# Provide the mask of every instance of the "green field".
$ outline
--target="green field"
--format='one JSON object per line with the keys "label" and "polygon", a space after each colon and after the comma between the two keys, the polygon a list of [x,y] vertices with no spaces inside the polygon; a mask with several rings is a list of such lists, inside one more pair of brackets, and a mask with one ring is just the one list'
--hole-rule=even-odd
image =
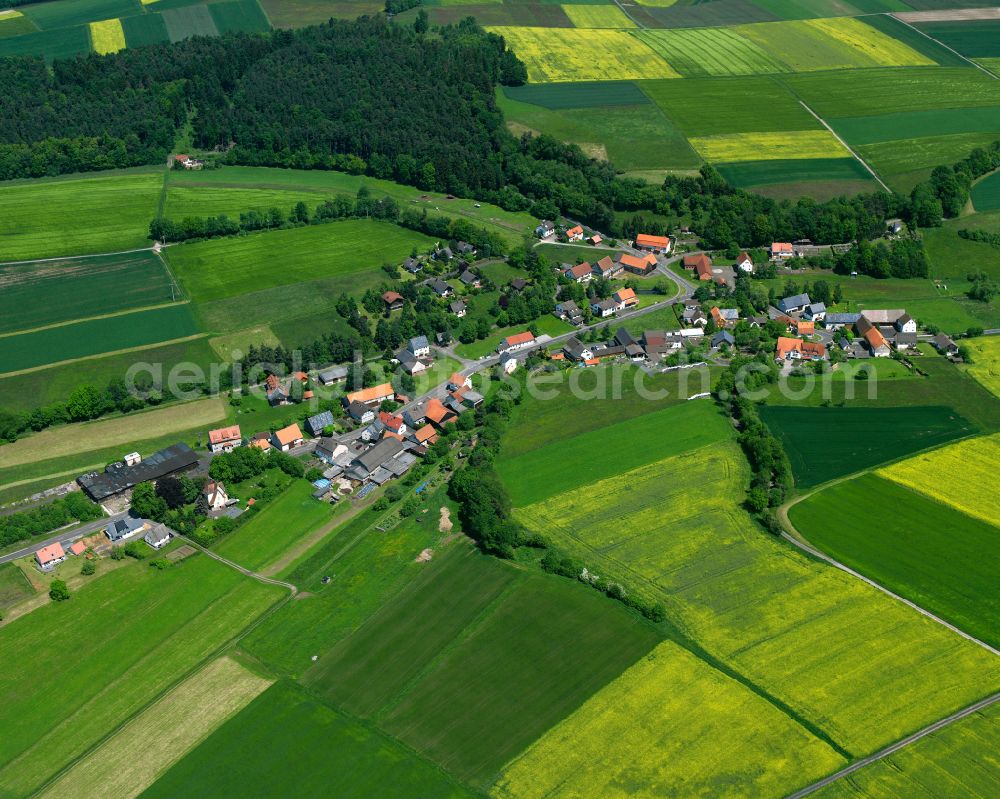
{"label": "green field", "polygon": [[953,440],[975,431],[975,427],[949,407],[940,406],[893,408],[849,407],[814,407],[768,406],[761,407],[761,417],[782,441],[791,462],[797,485],[801,487],[813,486]]}
{"label": "green field", "polygon": [[994,704],[854,773],[814,793],[815,799],[912,799],[917,796],[936,797],[990,797],[995,795],[1000,779],[1000,760],[996,757],[1000,744],[1000,705]]}
{"label": "green field", "polygon": [[67,259],[18,265],[0,266],[0,286],[8,306],[0,322],[0,333],[24,330],[74,319],[108,314],[130,309],[171,302],[170,279],[161,261],[149,251],[118,255],[76,259]]}
{"label": "green field", "polygon": [[[580,483],[576,489],[515,511],[517,520],[580,557],[588,570],[623,581],[630,588],[666,604],[668,617],[710,657],[732,670],[738,679],[765,691],[788,715],[853,757],[873,751],[998,689],[1000,665],[992,655],[847,574],[799,554],[759,530],[740,507],[749,476],[745,458],[734,441],[720,441],[605,480]],[[693,768],[679,762],[684,774]]]}
{"label": "green field", "polygon": [[800,159],[749,161],[717,164],[717,169],[729,183],[741,187],[772,185],[795,182],[848,181],[871,181],[871,176],[855,158],[826,158],[824,159]]}
{"label": "green field", "polygon": [[[994,139],[1000,126],[1000,106],[965,108],[958,112],[954,109],[926,110],[895,113],[882,115],[836,119],[833,123],[834,130],[852,145],[861,145],[898,140],[902,132],[908,138],[921,138],[927,136],[939,136],[968,133],[992,134]],[[939,163],[945,163],[943,157]]]}
{"label": "green field", "polygon": [[6,733],[0,739],[0,788],[13,796],[31,793],[68,763],[88,749],[242,629],[280,596],[282,589],[261,585],[206,557],[196,555],[163,572],[138,563],[109,572],[77,592],[69,602],[46,605],[0,629],[0,721]]}
{"label": "green field", "polygon": [[16,563],[0,564],[0,614],[7,608],[28,597],[32,596],[35,592]]}
{"label": "green field", "polygon": [[211,36],[218,35],[219,31],[207,6],[201,5],[193,5],[164,10],[162,14],[170,41],[175,42],[194,36]]}
{"label": "green field", "polygon": [[633,11],[633,16],[642,21],[645,26],[655,28],[688,28],[718,26],[726,26],[769,21],[777,19],[770,11],[747,0],[715,0],[709,4],[696,2],[674,3],[669,0],[640,0],[647,8]]}
{"label": "green field", "polygon": [[32,20],[38,27],[44,30],[73,26],[97,20],[104,20],[139,13],[142,9],[139,0],[57,0],[53,2],[42,2],[20,7],[19,10]]}
{"label": "green field", "polygon": [[[931,278],[947,280],[950,287],[964,292],[967,288],[967,276],[970,271],[984,272],[996,279],[1000,276],[1000,249],[983,242],[978,242],[960,237],[956,234],[960,228],[995,230],[994,221],[988,216],[975,215],[947,221],[942,227],[924,231],[924,243],[930,265]],[[976,302],[972,307],[982,311],[988,310],[994,303]],[[958,333],[962,327],[941,325],[944,329]],[[987,324],[982,327],[993,327],[996,325]]]}
{"label": "green field", "polygon": [[85,24],[77,26],[43,31],[14,37],[0,38],[0,57],[27,56],[42,56],[49,61],[77,56],[90,52],[91,47],[88,28]]}
{"label": "green field", "polygon": [[[456,345],[455,351],[461,358],[474,359],[495,354],[496,348],[505,337],[522,332],[527,328],[524,324],[505,328],[498,328],[493,330],[487,338],[468,344],[463,343]],[[537,330],[539,335],[558,336],[569,332],[573,329],[569,323],[562,321],[551,315],[546,315],[531,323]]]}
{"label": "green field", "polygon": [[635,83],[628,81],[604,81],[596,82],[542,84],[527,84],[516,87],[503,87],[502,92],[509,100],[541,106],[550,110],[557,110],[574,108],[590,108],[627,105],[639,105],[651,102]]}
{"label": "green field", "polygon": [[[619,606],[582,587],[558,578],[524,574],[462,545],[422,567],[427,571],[306,674],[306,683],[361,716],[381,718],[383,727],[455,774],[485,788],[502,765],[597,690],[657,644],[658,634]],[[570,647],[578,656],[565,658]]]}
{"label": "green field", "polygon": [[0,373],[17,371],[84,357],[188,337],[197,333],[198,329],[189,307],[183,303],[154,309],[135,311],[106,318],[83,321],[2,337],[2,351],[0,355]]}
{"label": "green field", "polygon": [[789,508],[789,518],[798,531],[813,545],[876,581],[994,646],[1000,645],[1000,597],[992,588],[999,580],[997,551],[1000,544],[997,528],[882,477],[868,474],[827,487]]}
{"label": "green field", "polygon": [[147,234],[149,222],[155,215],[163,174],[143,169],[124,172],[31,181],[14,181],[0,184],[0,262],[120,251],[148,246]]}
{"label": "green field", "polygon": [[207,7],[219,33],[235,32],[252,33],[264,32],[270,29],[268,19],[257,0],[234,0],[230,2],[213,3]]}
{"label": "green field", "polygon": [[262,0],[262,5],[273,26],[277,28],[295,28],[325,22],[332,17],[352,19],[362,14],[373,15],[384,9],[384,4],[373,0]]}
{"label": "green field", "polygon": [[315,500],[312,496],[313,486],[304,480],[297,480],[282,495],[268,504],[263,510],[224,539],[217,549],[220,554],[248,568],[257,571],[273,561],[302,537],[332,518],[330,503]]}
{"label": "green field", "polygon": [[679,452],[698,448],[725,435],[728,425],[713,402],[702,400],[668,407],[584,433],[539,447],[520,455],[501,458],[498,469],[515,505],[522,506],[534,503],[571,489],[655,462]]}
{"label": "green field", "polygon": [[977,212],[1000,210],[1000,172],[994,172],[976,183],[972,188],[971,198]]}
{"label": "green field", "polygon": [[[323,277],[338,277],[343,290],[357,293],[383,279],[379,266],[386,262],[399,263],[408,257],[413,247],[425,249],[434,242],[429,237],[391,224],[363,219],[352,219],[305,227],[252,234],[243,237],[218,239],[183,244],[166,250],[167,259],[175,275],[195,302],[206,302]],[[281,262],[280,271],[273,267]]]}
{"label": "green field", "polygon": [[563,10],[576,28],[593,29],[629,29],[637,27],[636,23],[630,18],[616,5],[592,4],[578,4],[569,5],[563,4]]}
{"label": "green field", "polygon": [[786,65],[755,43],[727,28],[685,28],[672,30],[642,30],[633,34],[649,46],[685,77],[749,75],[784,72],[790,71]]}
{"label": "green field", "polygon": [[970,58],[991,58],[1000,56],[1000,20],[975,20],[968,21],[928,22],[915,25],[922,32],[963,55]]}
{"label": "green field", "polygon": [[438,769],[385,736],[332,710],[294,684],[286,681],[275,684],[218,729],[141,794],[144,799],[173,798],[186,793],[196,784],[199,797],[253,796],[258,797],[323,796],[363,799],[374,796],[404,799],[411,797],[460,799],[473,796]]}
{"label": "green field", "polygon": [[169,36],[162,15],[154,13],[123,18],[121,22],[125,34],[127,47],[135,47],[169,42]]}
{"label": "green field", "polygon": [[34,32],[38,30],[28,17],[24,16],[21,12],[14,10],[8,9],[0,13],[0,38],[4,38],[18,36]]}

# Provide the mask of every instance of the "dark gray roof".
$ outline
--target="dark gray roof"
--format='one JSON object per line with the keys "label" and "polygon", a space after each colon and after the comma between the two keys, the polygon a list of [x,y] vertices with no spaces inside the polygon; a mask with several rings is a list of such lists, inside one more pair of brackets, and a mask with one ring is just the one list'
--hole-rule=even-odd
{"label": "dark gray roof", "polygon": [[570,357],[576,360],[581,360],[583,357],[583,353],[585,346],[574,336],[569,339],[564,343],[563,348]]}
{"label": "dark gray roof", "polygon": [[827,326],[838,325],[852,325],[856,323],[860,317],[860,313],[827,313],[825,317],[825,322]]}
{"label": "dark gray roof", "polygon": [[349,366],[332,366],[318,372],[318,376],[321,381],[325,383],[346,378],[349,372]]}
{"label": "dark gray roof", "polygon": [[451,312],[456,314],[460,313],[467,308],[465,301],[457,300],[448,305]]}
{"label": "dark gray roof", "polygon": [[429,342],[426,336],[421,335],[411,338],[409,341],[409,351],[415,353],[417,349],[429,348]]}
{"label": "dark gray roof", "polygon": [[624,346],[638,342],[623,326],[616,331],[614,339],[619,345]]}
{"label": "dark gray roof", "polygon": [[175,472],[191,468],[198,463],[198,455],[185,444],[178,443],[155,453],[134,466],[129,467],[120,462],[110,465],[101,473],[93,472],[80,476],[77,482],[93,500],[99,501],[129,489],[142,482],[152,481]]}
{"label": "dark gray roof", "polygon": [[713,347],[717,347],[723,344],[732,345],[736,342],[734,338],[728,331],[718,331],[713,337],[711,343]]}
{"label": "dark gray roof", "polygon": [[462,283],[467,285],[471,285],[479,281],[480,278],[471,270],[464,270],[459,277],[459,279]]}
{"label": "dark gray roof", "polygon": [[442,295],[446,294],[448,292],[452,291],[451,286],[446,282],[440,278],[436,278],[428,284],[437,294]]}
{"label": "dark gray roof", "polygon": [[348,406],[348,413],[354,418],[360,420],[366,415],[374,411],[366,405],[358,401],[351,401]]}
{"label": "dark gray roof", "polygon": [[940,349],[948,349],[957,348],[957,344],[950,337],[943,333],[938,333],[933,340],[935,345]]}
{"label": "dark gray roof", "polygon": [[781,311],[786,312],[791,308],[803,307],[812,304],[808,294],[797,294],[781,299],[778,303],[778,307]]}
{"label": "dark gray roof", "polygon": [[120,540],[133,534],[143,526],[143,522],[131,516],[126,516],[123,518],[112,522],[105,526],[105,531],[109,538],[112,542]]}
{"label": "dark gray roof", "polygon": [[308,418],[306,424],[313,435],[319,435],[325,427],[334,425],[334,418],[331,411],[327,410]]}
{"label": "dark gray roof", "polygon": [[402,442],[394,438],[386,438],[356,458],[355,461],[369,473],[373,472],[376,468],[399,453],[404,449]]}

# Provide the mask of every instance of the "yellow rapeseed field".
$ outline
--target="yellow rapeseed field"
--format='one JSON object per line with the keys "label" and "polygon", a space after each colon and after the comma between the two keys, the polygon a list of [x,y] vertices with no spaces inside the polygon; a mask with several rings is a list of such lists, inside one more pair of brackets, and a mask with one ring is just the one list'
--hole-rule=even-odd
{"label": "yellow rapeseed field", "polygon": [[969,439],[919,455],[878,470],[878,474],[986,522],[1000,526],[1000,504],[997,492],[997,476],[1000,472],[1000,433],[995,435]]}
{"label": "yellow rapeseed field", "polygon": [[644,44],[624,31],[564,28],[491,26],[489,30],[504,37],[517,56],[526,64],[530,82],[555,82],[674,78],[680,77],[670,65]]}
{"label": "yellow rapeseed field", "polygon": [[84,799],[95,796],[134,797],[147,788],[165,771],[222,723],[270,686],[272,681],[258,676],[229,658],[222,657],[185,681],[139,715],[125,727],[77,763],[41,795],[47,799]]}
{"label": "yellow rapeseed field", "polygon": [[120,20],[117,18],[89,23],[92,45],[94,52],[102,55],[117,52],[125,48],[126,44],[124,32]]}
{"label": "yellow rapeseed field", "polygon": [[636,23],[630,18],[616,5],[587,5],[574,4],[561,6],[563,10],[576,28],[587,29],[618,29],[637,28]]}
{"label": "yellow rapeseed field", "polygon": [[518,520],[578,557],[592,571],[619,579],[644,596],[661,600],[670,614],[706,651],[817,725],[855,756],[870,752],[1000,687],[1000,659],[841,571],[809,559],[758,530],[740,506],[748,480],[746,461],[735,442],[723,441],[573,490],[515,511]]}
{"label": "yellow rapeseed field", "polygon": [[794,786],[806,785],[844,765],[844,758],[766,700],[671,641],[666,641],[604,688],[507,766],[492,793],[505,799],[534,799],[566,797],[738,796],[781,796]]}
{"label": "yellow rapeseed field", "polygon": [[852,17],[805,20],[803,24],[817,30],[823,35],[845,44],[880,66],[934,66],[935,62],[907,45]]}
{"label": "yellow rapeseed field", "polygon": [[745,161],[850,157],[849,151],[841,145],[833,135],[824,129],[801,131],[735,133],[691,138],[690,142],[697,152],[710,162],[723,163]]}
{"label": "yellow rapeseed field", "polygon": [[974,362],[965,368],[968,372],[996,396],[1000,396],[1000,336],[988,336],[962,342],[971,350]]}

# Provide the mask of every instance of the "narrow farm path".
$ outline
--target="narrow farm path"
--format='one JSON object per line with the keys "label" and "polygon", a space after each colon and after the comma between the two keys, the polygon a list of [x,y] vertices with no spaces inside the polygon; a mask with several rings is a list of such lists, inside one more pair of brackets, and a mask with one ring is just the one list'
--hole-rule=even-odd
{"label": "narrow farm path", "polygon": [[993,78],[1000,80],[1000,76],[978,63],[968,58],[951,47],[916,27],[905,19],[895,14],[888,14],[893,18],[957,56],[965,61],[970,65],[978,69]]}
{"label": "narrow farm path", "polygon": [[83,255],[68,255],[57,257],[0,262],[0,267],[61,261],[103,257],[129,254],[152,251],[155,247],[152,246],[121,251],[117,251],[101,253],[95,253]]}
{"label": "narrow farm path", "polygon": [[33,333],[45,330],[73,325],[78,323],[105,319],[127,315],[140,312],[160,309],[176,305],[188,304],[190,300],[181,300],[161,303],[152,305],[126,309],[109,313],[86,317],[82,317],[35,327],[0,333],[0,339],[29,333]]}
{"label": "narrow farm path", "polygon": [[311,533],[301,538],[298,542],[283,553],[278,559],[261,569],[260,574],[267,577],[272,577],[282,571],[320,542],[336,529],[354,518],[360,513],[371,506],[363,503],[355,503],[352,508],[345,513],[337,515],[325,524],[321,526]]}
{"label": "narrow farm path", "polygon": [[872,755],[861,759],[839,771],[788,796],[787,799],[801,799],[871,764],[887,757],[899,751],[909,745],[956,722],[990,706],[1000,701],[1000,693],[996,693],[926,727]]}
{"label": "narrow farm path", "polygon": [[187,537],[178,534],[178,538],[209,557],[222,563],[257,581],[286,588],[291,592],[291,597],[294,597],[298,592],[298,587],[290,583],[272,578],[252,571],[206,548]]}
{"label": "narrow farm path", "polygon": [[804,108],[831,133],[844,148],[849,151],[854,158],[864,167],[887,193],[892,194],[891,190],[883,181],[869,164],[852,148],[848,144],[845,140],[840,137],[828,123],[807,104],[803,100],[799,99],[799,103]]}

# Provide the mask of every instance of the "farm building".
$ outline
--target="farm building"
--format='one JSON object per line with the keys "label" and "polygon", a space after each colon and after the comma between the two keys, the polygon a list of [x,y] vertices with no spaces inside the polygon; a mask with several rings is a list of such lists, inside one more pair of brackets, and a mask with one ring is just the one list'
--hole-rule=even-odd
{"label": "farm building", "polygon": [[113,544],[120,543],[133,537],[146,529],[147,525],[140,519],[135,518],[131,516],[126,516],[123,518],[112,522],[105,526],[104,531],[109,540]]}
{"label": "farm building", "polygon": [[335,422],[332,412],[328,410],[312,416],[306,420],[306,428],[310,431],[311,435],[316,436],[320,435],[325,428],[334,426]]}
{"label": "farm building", "polygon": [[779,337],[776,346],[776,360],[780,362],[794,360],[823,360],[826,355],[826,349],[823,344],[804,341],[800,339],[785,337]]}
{"label": "farm building", "polygon": [[778,301],[777,306],[778,310],[784,314],[794,314],[801,313],[812,304],[811,300],[808,294],[799,294],[786,297]]}
{"label": "farm building", "polygon": [[645,234],[637,234],[634,244],[636,248],[656,253],[668,253],[671,248],[671,242],[668,236],[660,236]]}
{"label": "farm building", "polygon": [[693,270],[700,281],[704,281],[711,280],[713,276],[713,265],[710,257],[703,253],[700,254],[684,256],[683,265],[685,269]]}
{"label": "farm building", "polygon": [[79,477],[77,482],[87,495],[97,503],[125,494],[140,482],[154,481],[165,476],[185,471],[194,467],[198,462],[198,455],[185,444],[180,443],[160,450],[139,463],[129,466],[122,462],[113,463],[106,467],[104,472],[90,472]]}
{"label": "farm building", "polygon": [[937,335],[933,338],[932,342],[936,349],[944,355],[953,356],[958,354],[959,348],[955,341],[945,334],[942,333]]}
{"label": "farm building", "polygon": [[633,288],[626,287],[619,290],[613,294],[612,298],[621,310],[634,307],[638,304],[638,299]]}
{"label": "farm building", "polygon": [[59,542],[55,542],[38,550],[35,554],[36,563],[42,571],[48,571],[52,569],[61,562],[65,561],[67,557],[63,548]]}
{"label": "farm building", "polygon": [[234,425],[229,427],[212,430],[209,431],[208,435],[210,451],[215,453],[220,452],[228,452],[241,445],[242,441],[241,429],[239,425]]}
{"label": "farm building", "polygon": [[857,322],[860,317],[860,313],[826,313],[823,320],[825,328],[832,330],[838,330],[844,327],[853,327]]}
{"label": "farm building", "polygon": [[610,256],[606,256],[597,261],[593,266],[594,274],[605,279],[610,279],[620,275],[624,268],[622,265],[615,262]]}
{"label": "farm building", "polygon": [[303,444],[304,438],[298,424],[293,424],[279,430],[275,431],[272,437],[272,444],[282,452],[286,452]]}
{"label": "farm building", "polygon": [[438,398],[432,398],[428,400],[424,411],[426,419],[438,429],[442,429],[444,425],[453,421],[457,415],[455,412],[448,408]]}
{"label": "farm building", "polygon": [[346,381],[349,371],[349,367],[345,366],[332,366],[319,371],[317,376],[320,382],[325,386],[329,386]]}
{"label": "farm building", "polygon": [[622,270],[635,274],[643,276],[647,275],[656,270],[657,263],[655,255],[650,253],[643,257],[636,256],[626,253],[621,253],[615,258]]}
{"label": "farm building", "polygon": [[501,354],[514,351],[533,345],[535,342],[535,336],[529,331],[525,331],[505,338],[497,347],[497,352]]}
{"label": "farm building", "polygon": [[394,389],[390,383],[384,383],[377,386],[363,389],[349,393],[344,397],[344,401],[349,410],[351,404],[356,402],[365,405],[377,405],[383,401],[394,398]]}

